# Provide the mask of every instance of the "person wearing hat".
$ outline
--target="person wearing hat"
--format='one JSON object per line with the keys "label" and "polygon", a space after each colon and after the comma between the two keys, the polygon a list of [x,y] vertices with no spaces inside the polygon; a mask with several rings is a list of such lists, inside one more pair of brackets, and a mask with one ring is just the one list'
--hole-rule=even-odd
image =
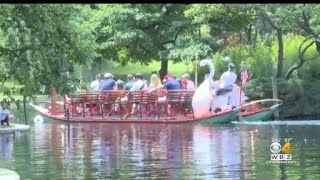
{"label": "person wearing hat", "polygon": [[180,85],[179,81],[176,78],[175,80],[175,76],[173,74],[169,73],[163,78],[166,79],[165,84],[164,82],[163,87],[167,89],[168,90],[176,90],[181,88]]}
{"label": "person wearing hat", "polygon": [[114,79],[111,77],[113,77],[111,73],[105,73],[103,79],[100,81],[99,90],[112,90],[116,87],[116,83]]}
{"label": "person wearing hat", "polygon": [[237,76],[235,72],[235,65],[233,63],[229,63],[227,67],[228,67],[228,70],[221,75],[219,82],[218,80],[219,86],[215,91],[215,94],[213,95],[218,96],[232,91],[234,83],[236,82]]}

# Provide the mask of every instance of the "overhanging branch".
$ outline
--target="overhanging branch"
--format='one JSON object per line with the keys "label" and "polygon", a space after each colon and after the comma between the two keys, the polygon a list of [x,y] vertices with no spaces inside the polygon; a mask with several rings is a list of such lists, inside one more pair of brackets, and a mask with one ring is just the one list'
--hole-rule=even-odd
{"label": "overhanging branch", "polygon": [[305,60],[304,55],[309,48],[315,43],[317,42],[315,41],[310,42],[307,46],[303,48],[303,51],[302,48],[303,44],[305,43],[313,37],[309,37],[307,38],[300,44],[299,49],[299,63],[291,67],[287,72],[285,76],[286,81],[287,80],[290,79],[294,71],[295,71],[300,68],[303,64],[307,62],[315,59],[319,57],[319,55],[320,55],[318,51],[317,52],[312,58],[306,59]]}
{"label": "overhanging branch", "polygon": [[300,44],[299,49],[299,57],[303,57],[304,55],[304,54],[308,48],[312,45],[314,45],[312,44],[316,42],[314,41],[313,41],[308,45],[301,51],[302,47],[306,42],[312,38],[313,37],[309,37],[305,39],[304,39],[302,43]]}

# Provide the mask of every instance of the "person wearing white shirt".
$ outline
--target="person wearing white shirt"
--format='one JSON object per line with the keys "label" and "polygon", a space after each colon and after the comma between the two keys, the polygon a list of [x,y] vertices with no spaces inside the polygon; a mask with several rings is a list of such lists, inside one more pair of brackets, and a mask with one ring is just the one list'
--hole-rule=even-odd
{"label": "person wearing white shirt", "polygon": [[135,81],[130,90],[130,91],[134,91],[147,90],[148,88],[148,87],[144,80],[143,79],[141,74],[137,74],[133,77],[135,77]]}
{"label": "person wearing white shirt", "polygon": [[[135,91],[143,91],[148,89],[148,86],[143,79],[143,78],[141,74],[138,74],[134,75],[134,82],[130,90],[130,92]],[[125,105],[128,100],[127,96],[128,94],[126,96],[120,99],[121,103]],[[130,114],[134,114],[135,113],[137,104],[135,103],[133,103],[132,106],[132,110]],[[127,116],[126,114],[125,118]],[[127,108],[126,106],[125,108]]]}
{"label": "person wearing white shirt", "polygon": [[101,75],[99,74],[95,77],[97,78],[93,81],[92,81],[90,85],[91,91],[99,91],[100,82],[101,78]]}
{"label": "person wearing white shirt", "polygon": [[224,94],[228,92],[231,92],[234,84],[236,82],[237,76],[235,72],[235,65],[233,63],[229,63],[227,71],[223,73],[219,81],[219,86],[215,91],[215,95],[218,96],[222,94]]}

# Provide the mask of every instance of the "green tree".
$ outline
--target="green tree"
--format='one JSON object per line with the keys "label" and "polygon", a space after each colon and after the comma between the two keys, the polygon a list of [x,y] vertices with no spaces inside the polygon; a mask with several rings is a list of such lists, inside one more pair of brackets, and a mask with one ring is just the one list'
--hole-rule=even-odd
{"label": "green tree", "polygon": [[70,91],[77,81],[72,75],[73,64],[77,63],[82,64],[89,62],[96,56],[95,51],[95,39],[92,33],[82,28],[82,24],[85,20],[84,14],[79,14],[81,6],[67,5],[55,4],[57,5],[45,5],[31,4],[29,5],[0,5],[0,11],[2,15],[0,18],[0,25],[4,40],[0,47],[0,51],[2,60],[0,65],[3,70],[0,73],[0,82],[4,82],[8,80],[13,80],[24,86],[21,93],[25,96],[31,96],[39,91],[43,85],[48,86],[57,86],[58,92],[63,93]]}
{"label": "green tree", "polygon": [[215,45],[209,39],[201,39],[199,36],[199,26],[191,22],[184,14],[188,5],[184,4],[124,4],[122,5],[113,5],[108,7],[104,14],[104,17],[96,31],[98,34],[99,51],[104,59],[120,62],[124,65],[128,62],[139,62],[146,65],[153,60],[161,61],[160,77],[162,77],[167,73],[168,65],[168,60],[172,60],[176,62],[184,60],[195,60],[198,56],[203,57],[210,55]]}
{"label": "green tree", "polygon": [[210,35],[213,36],[219,35],[225,32],[231,33],[235,33],[249,26],[253,22],[255,13],[251,7],[227,4],[195,4],[189,6],[185,13],[187,17],[190,17],[194,23],[205,24],[210,27]]}
{"label": "green tree", "polygon": [[[277,70],[276,75],[278,78],[283,77],[286,79],[290,79],[293,72],[299,69],[302,65],[311,60],[316,59],[319,55],[318,51],[312,58],[306,58],[305,53],[311,49],[315,43],[319,52],[320,46],[319,37],[317,31],[318,29],[316,28],[319,22],[317,21],[318,15],[317,11],[320,10],[318,5],[291,4],[280,5],[278,4],[273,4],[271,5],[255,5],[255,7],[259,13],[271,26],[275,30],[277,35],[278,49],[278,55]],[[299,34],[304,36],[305,40],[301,42],[299,49],[299,58],[297,62],[283,75],[284,53],[283,35],[290,33]]]}
{"label": "green tree", "polygon": [[[297,62],[289,69],[285,75],[285,79],[290,79],[293,73],[304,65],[305,63],[319,58],[320,52],[320,42],[319,35],[320,29],[318,28],[320,23],[318,13],[320,9],[319,5],[296,4],[288,7],[285,11],[281,13],[284,17],[283,13],[292,14],[290,18],[281,22],[285,23],[291,29],[296,33],[304,36],[305,38],[301,43],[299,47],[299,58]],[[306,55],[309,52],[313,51],[313,48],[317,48],[315,52],[311,57]]]}

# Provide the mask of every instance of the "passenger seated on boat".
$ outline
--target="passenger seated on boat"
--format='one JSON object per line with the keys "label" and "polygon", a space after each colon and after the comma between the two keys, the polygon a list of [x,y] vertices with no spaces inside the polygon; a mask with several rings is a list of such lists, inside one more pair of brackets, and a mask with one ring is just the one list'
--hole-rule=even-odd
{"label": "passenger seated on boat", "polygon": [[183,75],[181,80],[181,84],[183,89],[193,90],[195,89],[195,85],[194,85],[193,81],[190,80],[190,75],[187,73]]}
{"label": "passenger seated on boat", "polygon": [[152,74],[150,78],[150,84],[148,88],[148,92],[151,93],[153,94],[151,95],[157,96],[157,103],[160,104],[164,104],[166,99],[165,100],[166,96],[165,98],[165,91],[167,91],[161,88],[162,86],[163,88],[161,80],[156,72],[152,72]]}
{"label": "passenger seated on boat", "polygon": [[222,75],[219,81],[218,80],[219,85],[214,91],[214,92],[213,96],[217,96],[226,94],[227,93],[232,91],[233,86],[236,81],[237,77],[236,73],[234,72],[235,70],[235,65],[233,63],[229,63],[227,67],[228,67],[228,70],[222,74]]}
{"label": "passenger seated on boat", "polygon": [[125,84],[124,89],[126,90],[130,90],[132,87],[135,81],[134,78],[135,77],[131,74],[130,73],[127,77],[128,82]]}
{"label": "passenger seated on boat", "polygon": [[178,80],[173,77],[175,76],[169,73],[164,77],[164,79],[165,81],[163,85],[162,86],[158,86],[158,87],[152,90],[152,91],[162,88],[164,88],[168,90],[177,90],[181,88],[180,84]]}
{"label": "passenger seated on boat", "polygon": [[165,100],[163,95],[164,93],[163,94],[163,89],[160,88],[163,87],[160,79],[158,75],[154,73],[154,74],[151,75],[150,80],[150,86],[148,88],[148,92],[152,92],[158,96],[159,96],[158,101],[159,102],[164,102]]}
{"label": "passenger seated on boat", "polygon": [[92,81],[90,85],[91,91],[98,91],[99,89],[101,77],[101,74],[99,74],[95,77],[97,78],[93,81]]}
{"label": "passenger seated on boat", "polygon": [[7,125],[8,126],[10,126],[9,122],[10,116],[10,112],[6,106],[8,106],[4,104],[6,103],[3,103],[2,101],[2,110],[0,112],[0,117],[1,125],[4,125],[5,122]]}
{"label": "passenger seated on boat", "polygon": [[172,74],[169,73],[163,78],[167,80],[166,81],[163,85],[164,88],[168,90],[176,90],[181,88],[180,85],[179,81],[175,78],[173,77],[176,77]]}
{"label": "passenger seated on boat", "polygon": [[[121,94],[125,91],[124,88],[124,82],[121,80],[119,78],[116,82],[116,91],[119,91],[119,98],[121,98]],[[120,108],[119,104],[115,104],[115,111],[119,111],[120,109]]]}
{"label": "passenger seated on boat", "polygon": [[118,79],[116,82],[116,90],[124,90],[124,82],[122,80]]}
{"label": "passenger seated on boat", "polygon": [[134,77],[135,81],[131,89],[130,90],[130,91],[134,91],[147,90],[148,88],[147,83],[143,80],[143,76],[140,74],[135,74]]}
{"label": "passenger seated on boat", "polygon": [[148,89],[150,90],[151,89],[162,86],[161,80],[160,79],[158,75],[156,74],[152,74],[150,78],[150,84]]}
{"label": "passenger seated on boat", "polygon": [[[135,74],[134,77],[135,82],[134,83],[130,90],[130,92],[135,91],[147,90],[148,88],[148,87],[144,80],[143,81],[143,76],[140,74]],[[121,103],[124,105],[128,100],[127,94],[125,97],[121,98]],[[136,105],[138,103],[134,103],[133,105],[132,103],[132,110],[130,114],[134,114],[135,113]]]}
{"label": "passenger seated on boat", "polygon": [[[164,77],[164,84],[155,88],[149,90],[149,92],[154,92],[159,90],[160,89],[173,90],[177,90],[181,88],[179,81],[176,79],[174,79],[174,75],[173,75],[169,73]],[[166,101],[165,97],[161,97],[163,98],[159,99],[159,102],[164,102]]]}
{"label": "passenger seated on boat", "polygon": [[[165,80],[163,85],[158,87],[151,90],[149,91],[152,92],[156,91],[160,89],[171,90],[177,90],[181,89],[181,87],[180,82],[176,79],[174,75],[170,73],[169,73],[164,77],[164,81]],[[162,103],[166,102],[166,98],[167,97],[164,96],[160,97],[158,102],[161,103]],[[170,108],[170,104],[168,108],[167,110],[168,112]]]}
{"label": "passenger seated on boat", "polygon": [[116,83],[114,79],[111,77],[113,77],[112,74],[108,73],[105,73],[104,76],[104,78],[100,81],[99,90],[111,90],[115,89],[116,85]]}

